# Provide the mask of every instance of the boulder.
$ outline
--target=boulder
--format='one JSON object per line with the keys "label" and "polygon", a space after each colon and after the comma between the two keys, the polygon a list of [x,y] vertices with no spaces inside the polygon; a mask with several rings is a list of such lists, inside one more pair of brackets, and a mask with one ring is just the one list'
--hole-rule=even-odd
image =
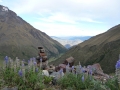
{"label": "boulder", "polygon": [[68,58],[64,61],[64,63],[62,64],[68,65],[68,62],[71,68],[73,66],[75,61],[73,57],[72,56]]}
{"label": "boulder", "polygon": [[100,79],[108,79],[109,77],[109,75],[105,74],[102,69],[99,63],[95,63],[97,64],[89,65],[86,67],[90,70],[92,70],[92,75],[93,73],[94,77],[96,77]]}

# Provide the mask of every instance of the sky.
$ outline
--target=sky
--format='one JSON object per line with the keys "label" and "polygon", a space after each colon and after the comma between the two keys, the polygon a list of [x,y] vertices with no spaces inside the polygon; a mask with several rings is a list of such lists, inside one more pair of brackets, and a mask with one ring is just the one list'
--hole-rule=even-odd
{"label": "sky", "polygon": [[11,10],[13,11],[19,16],[29,23],[34,27],[44,32],[50,36],[93,36],[104,32],[116,25],[120,24],[120,0],[0,0],[0,5],[6,6],[7,7]]}

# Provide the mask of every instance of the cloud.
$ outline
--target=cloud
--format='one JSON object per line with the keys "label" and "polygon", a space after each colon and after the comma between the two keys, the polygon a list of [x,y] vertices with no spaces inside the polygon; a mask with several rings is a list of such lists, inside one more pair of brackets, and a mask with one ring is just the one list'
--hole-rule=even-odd
{"label": "cloud", "polygon": [[[67,14],[73,16],[77,17],[81,16],[79,17],[84,17],[97,18],[102,16],[107,17],[105,16],[110,15],[116,13],[117,15],[118,11],[118,8],[120,8],[119,4],[120,2],[119,0],[49,0],[51,1],[47,0],[17,0],[17,2],[11,2],[14,4],[10,7],[14,7],[12,9],[19,14],[30,13],[38,13],[38,12],[42,14],[47,13],[54,13],[59,12]],[[22,8],[21,6],[22,4]]]}
{"label": "cloud", "polygon": [[74,20],[70,17],[67,15],[63,13],[58,12],[60,13],[55,13],[50,16],[46,17],[38,18],[38,19],[43,21],[44,22],[58,22],[65,23],[76,24],[75,20]]}
{"label": "cloud", "polygon": [[[10,2],[7,1],[7,0],[3,0],[7,2],[4,4],[20,16],[32,16],[28,19],[31,19],[29,23],[35,27],[45,32],[49,35],[90,35],[94,35],[109,29],[110,28],[116,24],[118,24],[120,19],[119,14],[120,16],[120,4],[119,6],[120,0],[13,0]],[[26,20],[25,17],[24,19]]]}
{"label": "cloud", "polygon": [[48,35],[53,36],[93,36],[99,33],[105,32],[104,31],[104,30],[100,28],[98,29],[94,28],[94,29],[90,27],[79,27],[79,24],[78,26],[73,24],[69,25],[70,24],[60,24],[52,22],[53,23],[49,23],[43,22],[45,23],[41,22],[35,22],[31,24],[33,25],[37,28],[41,28],[42,31],[47,33]]}
{"label": "cloud", "polygon": [[[99,22],[98,20],[100,20],[101,23],[101,20],[107,18],[107,19],[112,18],[117,19],[119,17],[120,11],[119,12],[120,4],[119,6],[120,1],[118,0],[15,0],[12,2],[8,2],[9,7],[18,14],[20,15],[27,14],[38,14],[38,13],[42,15],[49,14],[53,13],[52,14],[54,17],[55,15],[53,14],[59,13],[59,14],[61,13],[67,16],[64,17],[68,17],[68,16],[73,19],[77,19],[82,17],[86,18],[90,18],[92,20],[83,20],[86,21],[91,21],[93,22],[97,20],[97,22]],[[48,18],[47,16],[46,19]],[[62,17],[61,15],[60,17]],[[50,16],[49,18],[51,18]]]}
{"label": "cloud", "polygon": [[96,23],[102,23],[104,22],[97,21],[90,18],[83,17],[79,19],[79,20],[87,22]]}
{"label": "cloud", "polygon": [[4,2],[1,0],[0,0],[0,2]]}
{"label": "cloud", "polygon": [[44,16],[40,14],[42,17],[38,18],[36,18],[44,22],[60,22],[64,23],[77,24],[79,20],[80,21],[88,22],[95,23],[104,23],[99,21],[98,21],[91,19],[93,18],[83,17],[76,17],[78,18],[71,16],[70,16],[66,14],[58,12],[56,13],[54,13],[49,16],[45,17]]}
{"label": "cloud", "polygon": [[[44,15],[44,13],[52,13],[52,16],[50,18],[53,16],[53,17],[58,16],[56,17],[60,16],[60,18],[64,18],[65,21],[65,19],[69,20],[67,19],[74,21],[74,22],[80,20],[78,19],[84,18],[84,21],[89,22],[97,23],[99,22],[103,22],[103,19],[109,19],[114,17],[114,19],[119,19],[116,17],[119,17],[120,11],[117,9],[120,8],[119,4],[117,3],[120,2],[120,1],[116,0],[115,1],[105,0],[106,1],[100,0],[92,0],[88,1],[78,0],[60,0],[62,1],[51,0],[51,2],[50,2],[47,0],[46,0],[41,2],[39,1],[38,0],[39,6],[37,3],[33,8],[31,12],[35,12],[34,13],[38,12]],[[55,19],[58,20],[58,18]]]}

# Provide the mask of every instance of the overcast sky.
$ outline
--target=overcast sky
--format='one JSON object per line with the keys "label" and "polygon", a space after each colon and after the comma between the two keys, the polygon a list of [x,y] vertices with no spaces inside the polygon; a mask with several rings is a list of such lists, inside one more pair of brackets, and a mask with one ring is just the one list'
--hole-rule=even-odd
{"label": "overcast sky", "polygon": [[96,35],[100,33],[102,33],[106,31],[110,28],[120,23],[120,0],[0,0],[0,4],[6,6],[13,11],[17,13],[18,17],[19,16],[36,28],[44,32],[50,36],[91,36]]}

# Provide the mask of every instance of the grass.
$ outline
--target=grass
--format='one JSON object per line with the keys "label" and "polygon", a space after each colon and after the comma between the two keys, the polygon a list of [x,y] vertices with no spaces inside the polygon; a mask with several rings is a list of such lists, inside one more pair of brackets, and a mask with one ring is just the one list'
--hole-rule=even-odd
{"label": "grass", "polygon": [[63,55],[63,52],[62,54],[58,55],[60,56],[54,57],[49,58],[49,63],[50,63],[57,60],[57,59]]}
{"label": "grass", "polygon": [[[30,63],[28,63],[28,66],[22,66],[22,64],[19,64],[21,65],[15,68],[15,66],[14,68],[11,62],[9,62],[5,68],[1,68],[0,77],[0,89],[1,89],[7,86],[7,87],[11,87],[11,88],[15,86],[19,89],[18,90],[50,90],[120,90],[120,87],[118,83],[117,77],[114,77],[109,79],[105,82],[101,82],[100,80],[96,80],[90,75],[84,73],[78,74],[74,74],[70,72],[71,73],[65,73],[65,75],[59,79],[57,81],[56,85],[53,86],[51,83],[53,79],[52,77],[49,77],[42,75],[42,73],[41,69],[36,66],[32,65],[34,66],[29,67]],[[20,75],[19,70],[21,70],[22,74],[23,75]],[[36,72],[37,67],[38,69]],[[115,75],[114,73],[113,75]]]}
{"label": "grass", "polygon": [[[69,73],[71,74],[67,74],[62,78],[58,81],[59,85],[63,88],[61,89],[74,90],[120,90],[119,83],[118,85],[117,78],[116,77],[112,78],[105,82],[104,83],[98,80],[94,80],[94,78],[93,77],[89,78],[91,77],[86,75],[85,74],[80,74],[76,76],[75,74]],[[84,75],[84,80],[82,80],[83,75]]]}

